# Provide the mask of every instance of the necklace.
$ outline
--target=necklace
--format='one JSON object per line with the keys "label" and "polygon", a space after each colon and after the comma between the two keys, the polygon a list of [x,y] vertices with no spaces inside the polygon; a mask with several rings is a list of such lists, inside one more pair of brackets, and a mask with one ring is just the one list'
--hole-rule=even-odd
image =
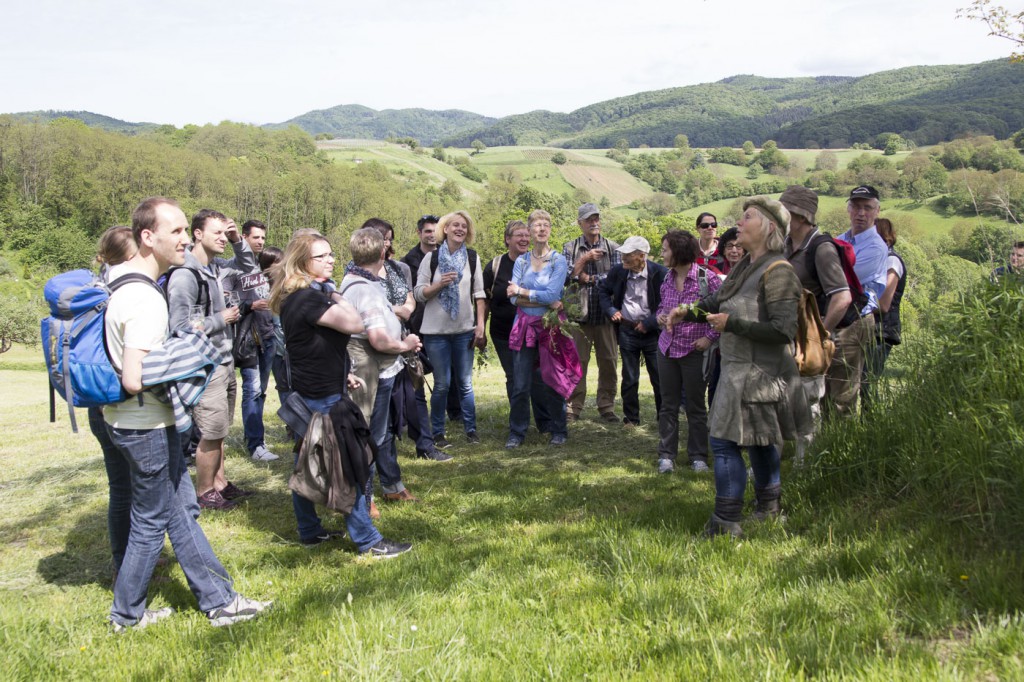
{"label": "necklace", "polygon": [[549,261],[554,250],[549,249],[545,255],[537,255],[535,251],[531,251],[531,256],[543,262]]}

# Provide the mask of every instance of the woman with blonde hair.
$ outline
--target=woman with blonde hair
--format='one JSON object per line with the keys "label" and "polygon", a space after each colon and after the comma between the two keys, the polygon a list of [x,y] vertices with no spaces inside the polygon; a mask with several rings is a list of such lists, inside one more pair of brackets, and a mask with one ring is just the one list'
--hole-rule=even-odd
{"label": "woman with blonde hair", "polygon": [[[319,234],[303,234],[294,238],[286,249],[283,260],[274,267],[270,305],[273,312],[280,315],[285,337],[292,391],[299,395],[311,411],[326,413],[339,401],[354,378],[349,375],[347,347],[350,335],[363,331],[364,327],[359,314],[353,306],[336,294],[328,284],[334,269],[335,256],[329,242]],[[409,550],[412,545],[385,540],[373,525],[366,496],[357,493],[352,510],[346,517],[348,535],[359,551],[377,558],[388,558]],[[344,534],[324,529],[311,501],[293,492],[292,497],[301,542],[308,546],[321,544]],[[360,491],[366,482],[349,482]]]}
{"label": "woman with blonde hair", "polygon": [[683,319],[705,321],[721,334],[721,376],[709,418],[716,488],[715,507],[705,531],[709,535],[727,533],[736,536],[742,535],[740,524],[748,472],[740,448],[747,448],[754,474],[757,505],[754,517],[760,520],[780,515],[781,488],[779,448],[783,441],[811,432],[810,415],[790,346],[797,331],[797,305],[802,289],[799,279],[781,253],[790,218],[788,210],[779,202],[763,195],[746,200],[737,228],[737,241],[748,253],[731,271],[720,289],[692,305],[680,305],[667,319],[669,326]]}
{"label": "woman with blonde hair", "polygon": [[474,349],[487,345],[484,329],[486,307],[482,268],[476,252],[468,248],[474,237],[474,223],[467,212],[460,210],[443,216],[436,227],[443,240],[436,250],[426,255],[419,267],[414,294],[417,301],[426,304],[420,329],[424,349],[434,369],[434,382],[430,402],[431,426],[436,447],[443,449],[450,445],[445,436],[445,410],[452,376],[457,377],[465,434],[471,445],[480,442],[477,432],[472,376]]}

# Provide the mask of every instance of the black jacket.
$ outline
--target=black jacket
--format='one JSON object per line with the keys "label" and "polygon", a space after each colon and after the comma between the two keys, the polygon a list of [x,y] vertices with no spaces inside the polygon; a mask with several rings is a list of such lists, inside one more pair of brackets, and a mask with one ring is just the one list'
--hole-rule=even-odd
{"label": "black jacket", "polygon": [[[630,272],[620,264],[612,267],[599,286],[599,294],[602,311],[609,318],[617,312],[621,312],[626,288],[626,283]],[[648,272],[647,283],[647,301],[650,314],[643,322],[648,333],[658,330],[657,319],[657,310],[660,304],[661,295],[660,290],[668,271],[666,267],[647,259]]]}

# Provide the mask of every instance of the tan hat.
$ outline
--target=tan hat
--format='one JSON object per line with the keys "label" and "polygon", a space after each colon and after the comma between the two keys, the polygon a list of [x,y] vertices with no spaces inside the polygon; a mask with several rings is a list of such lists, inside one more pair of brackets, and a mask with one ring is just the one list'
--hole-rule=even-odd
{"label": "tan hat", "polygon": [[779,201],[788,209],[791,214],[796,214],[806,218],[808,222],[812,225],[816,224],[815,218],[818,205],[818,197],[815,192],[805,187],[798,185],[791,185],[780,196]]}
{"label": "tan hat", "polygon": [[615,250],[623,254],[629,254],[639,251],[645,254],[650,254],[650,244],[646,239],[640,236],[631,236],[626,239],[621,246]]}
{"label": "tan hat", "polygon": [[764,195],[761,195],[748,198],[744,203],[743,208],[744,212],[749,206],[755,206],[772,219],[776,224],[780,230],[783,237],[788,235],[790,220],[790,214],[788,210],[781,202]]}

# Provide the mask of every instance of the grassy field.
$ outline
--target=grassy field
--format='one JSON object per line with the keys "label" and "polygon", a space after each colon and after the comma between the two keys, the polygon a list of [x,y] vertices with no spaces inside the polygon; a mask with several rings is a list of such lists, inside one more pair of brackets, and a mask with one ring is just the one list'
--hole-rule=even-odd
{"label": "grassy field", "polygon": [[[105,523],[106,483],[98,448],[88,431],[72,436],[64,414],[47,424],[45,375],[34,367],[38,349],[19,349],[3,356],[0,431],[0,638],[4,679],[548,679],[1021,679],[1024,618],[1000,601],[999,587],[1006,579],[1007,558],[962,546],[880,506],[865,510],[861,500],[809,500],[785,463],[787,523],[753,528],[742,542],[700,537],[713,500],[713,478],[680,470],[668,477],[655,474],[656,431],[649,385],[642,385],[644,427],[631,432],[595,421],[592,401],[564,449],[550,449],[534,434],[520,451],[506,452],[507,404],[497,366],[486,367],[475,377],[481,446],[471,447],[453,432],[455,462],[440,464],[412,460],[409,442],[399,445],[405,482],[422,501],[419,505],[385,506],[379,526],[386,536],[415,542],[412,554],[380,564],[357,558],[347,540],[310,550],[298,545],[287,487],[288,463],[254,464],[241,453],[238,423],[229,440],[228,476],[260,495],[229,514],[203,513],[200,521],[242,594],[275,601],[274,611],[256,621],[218,630],[208,627],[173,562],[150,594],[152,606],[175,606],[177,615],[145,630],[112,636],[104,621],[111,600]],[[273,450],[287,453],[282,427],[268,415],[268,439]],[[343,527],[339,518],[328,515],[327,526]]]}

